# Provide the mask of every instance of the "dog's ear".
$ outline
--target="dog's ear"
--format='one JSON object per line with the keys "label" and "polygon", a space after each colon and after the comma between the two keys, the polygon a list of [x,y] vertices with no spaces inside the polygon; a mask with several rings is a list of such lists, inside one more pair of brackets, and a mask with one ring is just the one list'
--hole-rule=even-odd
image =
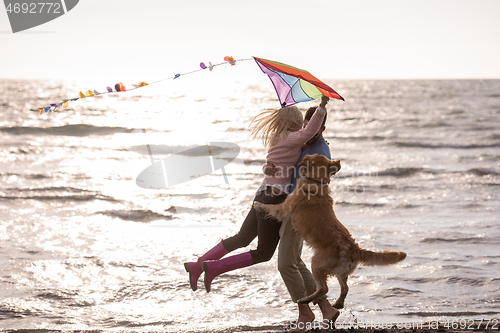
{"label": "dog's ear", "polygon": [[311,158],[310,156],[312,155],[306,155],[303,159],[298,165],[299,166],[308,166],[311,164],[310,160],[311,162]]}
{"label": "dog's ear", "polygon": [[332,160],[334,161],[330,161],[329,168],[330,176],[332,176],[334,175],[341,169],[340,160]]}

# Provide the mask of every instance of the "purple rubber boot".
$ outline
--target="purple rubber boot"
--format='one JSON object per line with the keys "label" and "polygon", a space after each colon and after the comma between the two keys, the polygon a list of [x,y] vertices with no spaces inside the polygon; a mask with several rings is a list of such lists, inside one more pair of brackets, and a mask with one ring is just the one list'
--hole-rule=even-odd
{"label": "purple rubber boot", "polygon": [[236,255],[226,258],[220,260],[208,261],[203,262],[203,269],[205,273],[204,280],[205,288],[208,293],[211,289],[211,283],[215,277],[226,272],[245,267],[253,265],[253,259],[250,252],[246,252],[241,254]]}
{"label": "purple rubber boot", "polygon": [[185,270],[189,273],[189,278],[191,289],[196,292],[197,288],[197,283],[200,276],[203,271],[202,264],[204,261],[211,260],[216,260],[221,258],[229,252],[223,246],[222,242],[217,244],[217,245],[202,256],[195,262],[188,262],[184,263]]}

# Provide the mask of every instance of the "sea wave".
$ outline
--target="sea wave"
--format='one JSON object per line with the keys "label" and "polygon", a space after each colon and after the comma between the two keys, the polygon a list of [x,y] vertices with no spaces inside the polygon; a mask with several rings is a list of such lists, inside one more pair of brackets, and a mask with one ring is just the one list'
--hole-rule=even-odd
{"label": "sea wave", "polygon": [[36,316],[36,311],[29,309],[17,307],[15,305],[7,304],[0,304],[0,320],[3,319],[14,319],[26,317],[31,317]]}
{"label": "sea wave", "polygon": [[500,133],[493,133],[489,135],[488,138],[489,139],[496,140],[500,140]]}
{"label": "sea wave", "polygon": [[496,244],[500,243],[500,241],[498,238],[488,237],[459,237],[453,238],[433,237],[429,237],[421,240],[420,243],[428,243],[432,244],[439,243],[446,243],[469,244]]}
{"label": "sea wave", "polygon": [[[43,179],[48,179],[57,178],[60,176],[65,177],[69,175],[68,173],[62,172],[54,172],[50,174],[32,174],[12,173],[8,172],[6,173],[0,173],[0,177],[18,177],[26,179],[32,179],[36,180]],[[81,180],[86,179],[90,179],[90,177],[86,175],[82,174],[73,174],[75,175],[70,175],[72,178]],[[20,189],[15,189],[18,190]]]}
{"label": "sea wave", "polygon": [[438,171],[434,171],[426,168],[416,167],[394,167],[396,168],[392,168],[380,171],[376,174],[379,176],[383,176],[404,177],[409,177],[414,175],[418,173],[435,173]]}
{"label": "sea wave", "polygon": [[72,124],[70,125],[65,125],[57,127],[49,127],[45,128],[37,127],[26,127],[22,126],[4,127],[0,127],[0,132],[16,135],[34,135],[39,136],[44,135],[67,136],[82,136],[98,135],[102,136],[111,135],[117,133],[130,133],[134,129],[121,127],[98,126],[83,124]]}
{"label": "sea wave", "polygon": [[419,294],[423,293],[422,291],[418,290],[402,288],[396,288],[398,287],[394,288],[390,288],[379,295],[373,295],[375,299],[376,298],[383,298],[402,297],[406,297],[417,296],[417,294]]}
{"label": "sea wave", "polygon": [[467,170],[467,173],[471,173],[475,175],[480,176],[494,175],[496,176],[500,175],[500,172],[495,170],[484,168],[475,168]]}
{"label": "sea wave", "polygon": [[369,136],[363,135],[360,135],[356,136],[325,136],[326,141],[331,140],[347,140],[352,141],[356,140],[363,141],[379,141],[389,139],[389,137],[386,137],[378,135]]}
{"label": "sea wave", "polygon": [[380,171],[372,172],[367,172],[345,171],[341,170],[335,177],[340,179],[345,178],[368,177],[373,177],[384,176],[400,178],[409,177],[419,173],[437,174],[443,172],[439,170],[433,170],[428,168],[418,167],[395,167],[393,168],[385,169]]}
{"label": "sea wave", "polygon": [[91,195],[67,195],[61,196],[57,195],[53,196],[24,196],[26,197],[18,196],[0,196],[0,200],[29,200],[46,201],[69,202],[81,202],[99,200],[115,202],[119,202],[119,201],[111,197],[98,194]]}
{"label": "sea wave", "polygon": [[460,149],[470,149],[491,148],[500,147],[500,142],[493,143],[487,144],[436,144],[417,142],[405,142],[397,141],[392,144],[398,147],[409,148],[422,148],[439,149],[443,148]]}
{"label": "sea wave", "polygon": [[[495,315],[500,313],[500,311],[489,311],[483,312],[465,311],[449,312],[445,312],[432,311],[428,312],[405,312],[398,315],[402,316],[406,316],[429,317],[463,317],[480,316]],[[486,322],[482,324],[486,326]]]}
{"label": "sea wave", "polygon": [[166,215],[164,214],[154,212],[150,210],[142,210],[117,210],[99,211],[94,214],[100,214],[121,219],[122,220],[138,222],[150,222],[156,220],[170,220],[173,218],[171,214]]}
{"label": "sea wave", "polygon": [[340,200],[335,202],[336,205],[353,206],[373,207],[381,207],[387,205],[383,203],[378,203],[360,202],[352,202],[344,201]]}
{"label": "sea wave", "polygon": [[465,171],[450,171],[438,169],[433,169],[421,167],[395,167],[373,172],[358,172],[352,171],[350,172],[341,170],[335,177],[340,179],[345,178],[370,177],[377,177],[381,176],[401,178],[410,177],[420,173],[425,174],[437,175],[442,174],[448,173],[453,174],[473,174],[479,176],[495,175],[494,176],[500,175],[500,171],[492,169],[486,168],[475,168],[469,169]]}
{"label": "sea wave", "polygon": [[12,177],[10,176],[20,177],[28,179],[47,179],[51,178],[51,176],[46,174],[26,174],[8,173],[0,173],[0,177]]}
{"label": "sea wave", "polygon": [[73,187],[63,186],[52,186],[48,187],[28,188],[8,188],[6,189],[10,191],[25,192],[61,192],[80,193],[96,193],[93,191],[91,191],[83,189]]}
{"label": "sea wave", "polygon": [[97,305],[96,304],[95,300],[86,298],[79,295],[78,291],[60,290],[47,290],[37,294],[36,298],[43,300],[54,301],[59,302],[66,303],[67,306],[78,307],[84,307]]}
{"label": "sea wave", "polygon": [[[399,278],[395,277],[394,280],[400,280],[410,284],[427,284],[434,285],[438,284],[451,285],[468,286],[466,287],[474,286],[478,287],[487,285],[494,281],[492,278],[482,277],[473,277],[451,276],[445,277],[439,277],[431,278],[427,277],[413,278]],[[462,269],[465,268],[462,266],[458,266]]]}
{"label": "sea wave", "polygon": [[419,125],[418,125],[414,127],[423,128],[430,128],[443,127],[447,127],[454,126],[451,124],[446,122],[440,121],[436,122],[432,122],[426,123]]}
{"label": "sea wave", "polygon": [[[29,200],[46,201],[69,202],[82,202],[100,200],[112,202],[118,202],[120,201],[110,196],[104,195],[98,192],[71,187],[41,187],[37,188],[10,188],[6,189],[7,195],[1,195],[0,200],[8,201],[9,200]],[[24,194],[28,192],[28,196]],[[14,192],[14,195],[10,194]]]}

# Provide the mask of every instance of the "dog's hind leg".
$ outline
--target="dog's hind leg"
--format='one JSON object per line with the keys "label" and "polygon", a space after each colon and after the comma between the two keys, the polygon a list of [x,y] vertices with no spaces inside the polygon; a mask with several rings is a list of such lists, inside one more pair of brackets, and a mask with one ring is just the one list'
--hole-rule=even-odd
{"label": "dog's hind leg", "polygon": [[336,275],[337,278],[339,282],[341,288],[341,292],[339,297],[333,306],[338,309],[340,309],[344,308],[344,302],[346,297],[349,290],[347,283],[348,278],[348,274],[342,275],[338,274],[340,275]]}

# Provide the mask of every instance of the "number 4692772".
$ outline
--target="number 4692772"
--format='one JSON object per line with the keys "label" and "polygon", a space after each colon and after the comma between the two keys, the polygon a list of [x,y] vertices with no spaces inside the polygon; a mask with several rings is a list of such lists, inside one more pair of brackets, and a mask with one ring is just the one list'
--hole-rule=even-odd
{"label": "number 4692772", "polygon": [[46,12],[44,13],[50,13],[61,14],[61,5],[58,3],[13,3],[15,4],[9,3],[6,9],[8,13],[27,13],[34,14]]}

